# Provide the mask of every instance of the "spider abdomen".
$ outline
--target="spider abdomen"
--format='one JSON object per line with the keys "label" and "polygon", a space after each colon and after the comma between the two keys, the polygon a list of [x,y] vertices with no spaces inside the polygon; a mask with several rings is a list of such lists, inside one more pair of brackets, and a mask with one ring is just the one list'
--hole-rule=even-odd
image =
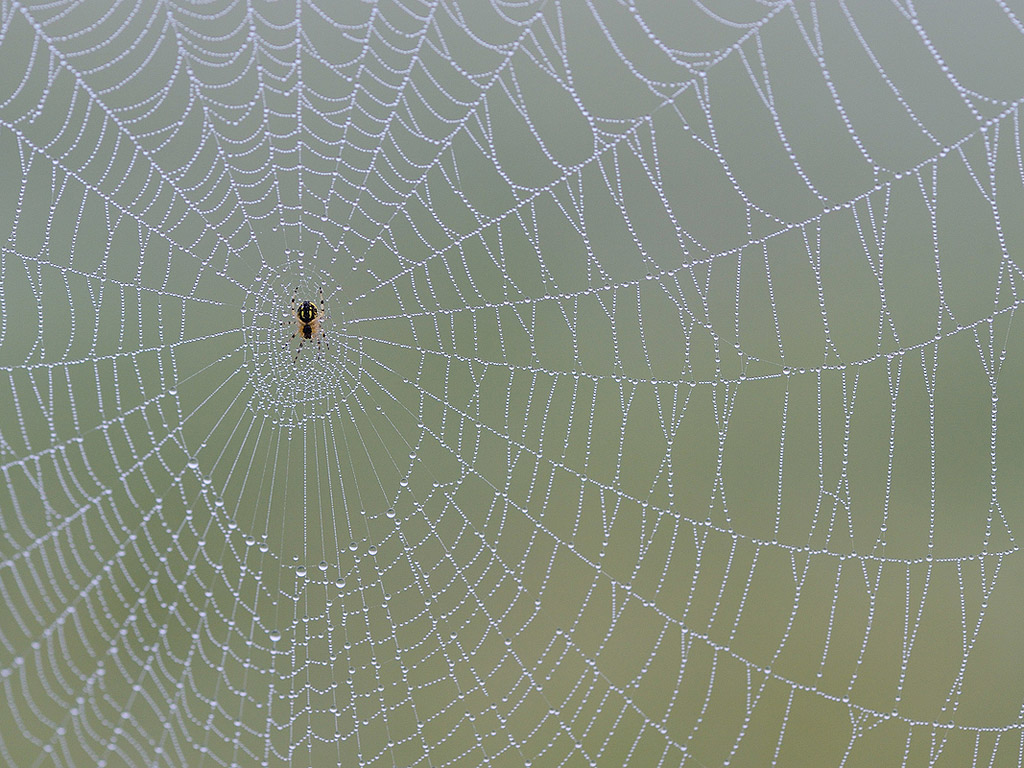
{"label": "spider abdomen", "polygon": [[307,325],[312,323],[316,319],[318,312],[316,305],[309,301],[304,301],[299,307],[296,313],[299,321],[302,323]]}

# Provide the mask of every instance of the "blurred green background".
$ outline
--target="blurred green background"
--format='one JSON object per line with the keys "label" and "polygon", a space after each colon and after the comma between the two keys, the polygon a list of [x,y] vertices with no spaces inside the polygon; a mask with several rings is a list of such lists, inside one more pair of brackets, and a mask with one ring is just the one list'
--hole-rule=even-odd
{"label": "blurred green background", "polygon": [[[1019,125],[1022,25],[1012,3],[575,3],[109,3],[5,3],[0,9],[0,234],[0,467],[0,687],[8,716],[0,719],[0,762],[16,766],[622,766],[1008,766],[1022,763],[1022,563],[1016,539],[1023,502],[1022,325],[1016,318],[1024,177]],[[323,343],[297,346],[291,299],[316,301],[324,293]]]}

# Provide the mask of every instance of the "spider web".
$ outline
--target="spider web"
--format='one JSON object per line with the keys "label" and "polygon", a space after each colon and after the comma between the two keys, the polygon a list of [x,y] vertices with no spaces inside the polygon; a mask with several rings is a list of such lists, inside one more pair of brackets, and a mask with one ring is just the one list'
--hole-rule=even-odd
{"label": "spider web", "polygon": [[[1024,251],[1024,170],[1019,129],[1024,26],[1010,3],[856,3],[464,2],[3,2],[0,32],[0,233],[2,415],[0,517],[0,760],[15,766],[404,766],[1019,765],[1024,759],[1020,522],[1024,451],[1018,254]],[[315,300],[323,290],[325,349],[294,351],[290,298]]]}

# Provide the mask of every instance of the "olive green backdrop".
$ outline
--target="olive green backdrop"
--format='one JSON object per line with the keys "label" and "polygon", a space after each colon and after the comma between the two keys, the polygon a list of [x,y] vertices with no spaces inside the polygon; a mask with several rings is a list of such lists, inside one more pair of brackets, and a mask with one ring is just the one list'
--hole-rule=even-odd
{"label": "olive green backdrop", "polygon": [[[1018,545],[1024,489],[1024,324],[1017,317],[1024,248],[1024,174],[1019,127],[1024,28],[1015,2],[889,2],[386,2],[85,2],[0,4],[0,578],[0,763],[18,766],[1010,766],[1022,763],[1024,565]],[[298,349],[291,299],[316,301],[324,292],[323,337]]]}

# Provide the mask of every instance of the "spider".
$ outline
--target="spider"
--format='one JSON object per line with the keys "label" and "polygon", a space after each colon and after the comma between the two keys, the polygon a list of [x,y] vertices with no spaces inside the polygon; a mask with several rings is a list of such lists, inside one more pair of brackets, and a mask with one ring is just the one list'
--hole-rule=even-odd
{"label": "spider", "polygon": [[318,355],[321,350],[321,342],[324,347],[328,347],[324,331],[322,327],[322,319],[326,313],[322,287],[319,291],[319,309],[313,301],[306,300],[296,305],[298,286],[296,286],[291,300],[292,322],[296,324],[296,329],[291,336],[292,341],[297,335],[301,338],[293,362],[297,361],[304,341],[311,340],[316,336]]}

